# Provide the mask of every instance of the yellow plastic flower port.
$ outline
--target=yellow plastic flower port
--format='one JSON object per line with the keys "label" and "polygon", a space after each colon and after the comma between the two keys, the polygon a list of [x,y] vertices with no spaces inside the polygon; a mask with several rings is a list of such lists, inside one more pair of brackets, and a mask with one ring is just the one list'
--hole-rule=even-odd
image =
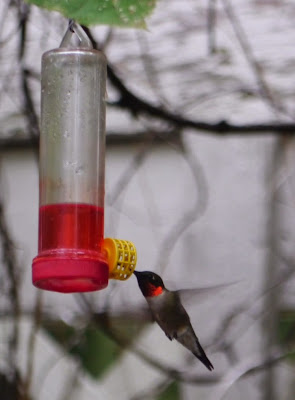
{"label": "yellow plastic flower port", "polygon": [[125,280],[129,278],[132,274],[136,266],[137,256],[136,249],[133,243],[129,241],[122,240],[110,238],[106,238],[103,242],[103,247],[107,254],[108,263],[109,267],[109,279]]}

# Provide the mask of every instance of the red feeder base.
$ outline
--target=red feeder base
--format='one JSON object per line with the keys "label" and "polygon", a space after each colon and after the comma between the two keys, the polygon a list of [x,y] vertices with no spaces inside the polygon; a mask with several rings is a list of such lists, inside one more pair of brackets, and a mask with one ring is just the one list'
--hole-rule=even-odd
{"label": "red feeder base", "polygon": [[86,292],[104,289],[108,285],[109,269],[105,260],[85,258],[78,258],[46,257],[34,257],[32,268],[32,279],[35,286],[41,289],[65,293]]}

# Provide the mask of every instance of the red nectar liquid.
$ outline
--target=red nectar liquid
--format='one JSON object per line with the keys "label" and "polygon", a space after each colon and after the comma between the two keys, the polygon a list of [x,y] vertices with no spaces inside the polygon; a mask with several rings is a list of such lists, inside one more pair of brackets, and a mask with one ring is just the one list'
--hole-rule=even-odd
{"label": "red nectar liquid", "polygon": [[82,250],[89,252],[99,252],[104,230],[104,212],[102,208],[87,204],[71,203],[61,203],[41,206],[39,212],[39,254],[48,251],[69,250],[76,253]]}
{"label": "red nectar liquid", "polygon": [[103,208],[88,204],[74,203],[59,203],[41,206],[39,212],[39,249],[38,256],[34,259],[33,268],[33,281],[36,286],[44,289],[65,292],[79,292],[97,290],[106,287],[108,282],[108,266],[104,254],[102,254],[101,246],[103,238],[104,228],[104,212]]}

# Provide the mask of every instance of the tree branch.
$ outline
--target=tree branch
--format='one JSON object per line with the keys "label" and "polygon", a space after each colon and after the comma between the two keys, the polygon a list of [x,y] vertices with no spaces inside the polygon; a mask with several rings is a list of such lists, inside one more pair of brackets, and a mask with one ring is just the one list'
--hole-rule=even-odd
{"label": "tree branch", "polygon": [[[250,135],[277,133],[281,134],[294,133],[295,131],[295,124],[282,122],[278,123],[235,124],[233,124],[225,120],[222,120],[216,123],[213,123],[189,119],[169,111],[161,107],[156,106],[141,98],[132,93],[118,76],[112,66],[108,63],[107,70],[108,78],[113,86],[119,92],[119,99],[111,104],[113,106],[128,110],[133,116],[146,115],[154,117],[166,122],[176,128],[200,130],[208,132],[215,135],[224,136],[231,134],[237,134]],[[91,41],[94,48],[99,49],[98,44],[89,28],[84,27],[84,29]]]}
{"label": "tree branch", "polygon": [[12,374],[17,375],[16,354],[18,345],[19,331],[19,319],[21,310],[20,306],[19,291],[18,271],[16,257],[14,250],[14,246],[5,217],[3,202],[1,200],[0,205],[0,235],[2,251],[2,256],[3,264],[6,269],[8,280],[7,285],[9,289],[9,300],[11,305],[13,317],[13,332],[10,339],[9,352],[9,363]]}

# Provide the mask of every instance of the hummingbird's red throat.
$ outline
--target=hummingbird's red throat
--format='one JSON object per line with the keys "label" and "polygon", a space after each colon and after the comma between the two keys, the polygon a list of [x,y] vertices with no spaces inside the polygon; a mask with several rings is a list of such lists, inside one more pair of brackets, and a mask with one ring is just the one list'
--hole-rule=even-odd
{"label": "hummingbird's red throat", "polygon": [[151,284],[148,284],[147,291],[147,292],[146,296],[149,297],[154,297],[159,295],[162,294],[163,290],[164,289],[160,286],[157,287]]}

